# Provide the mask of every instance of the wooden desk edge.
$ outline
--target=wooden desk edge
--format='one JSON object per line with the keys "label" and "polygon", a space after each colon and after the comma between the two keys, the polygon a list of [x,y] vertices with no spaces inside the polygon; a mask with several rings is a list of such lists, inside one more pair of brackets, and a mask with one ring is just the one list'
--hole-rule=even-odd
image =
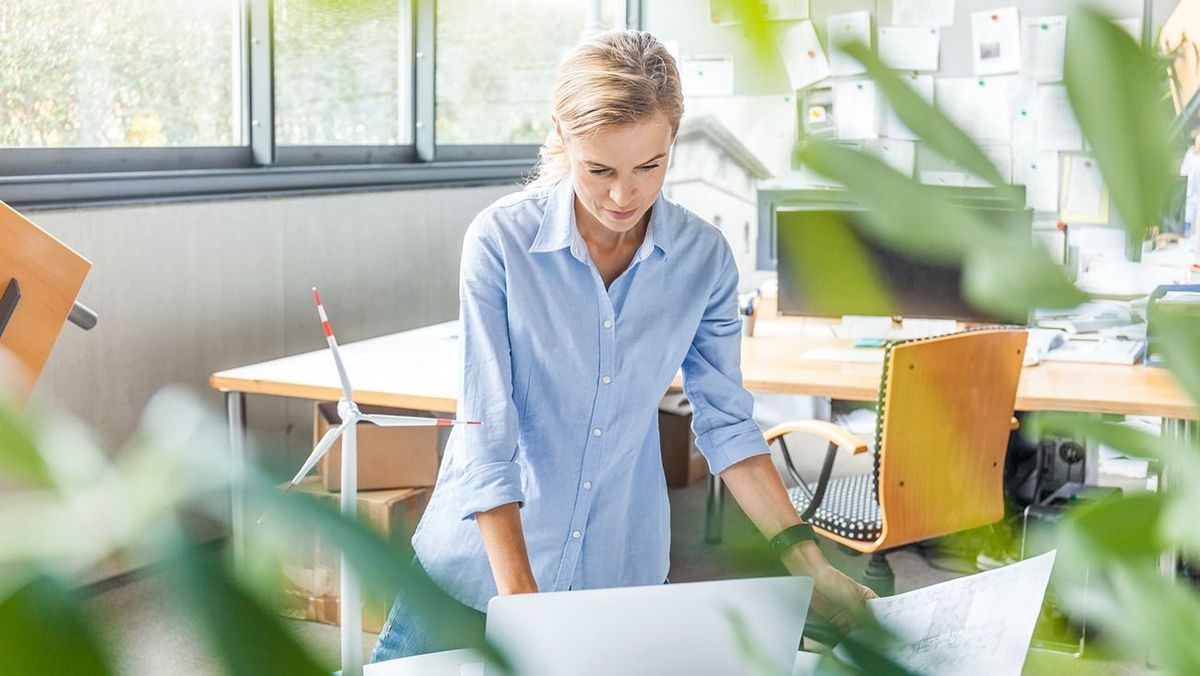
{"label": "wooden desk edge", "polygon": [[[214,372],[209,379],[209,386],[220,391],[304,399],[316,401],[337,401],[341,396],[341,389],[334,387],[324,387],[255,379],[230,378]],[[366,390],[354,390],[354,401],[361,404],[453,414],[457,408],[457,399],[450,398],[378,392]]]}

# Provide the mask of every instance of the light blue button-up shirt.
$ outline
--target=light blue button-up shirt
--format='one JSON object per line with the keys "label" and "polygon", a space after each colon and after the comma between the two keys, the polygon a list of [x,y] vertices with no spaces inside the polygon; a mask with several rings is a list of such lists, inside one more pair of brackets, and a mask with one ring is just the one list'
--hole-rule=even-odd
{"label": "light blue button-up shirt", "polygon": [[669,505],[660,454],[656,407],[681,365],[698,445],[714,474],[747,457],[768,452],[760,429],[752,419],[752,396],[741,386],[737,272],[732,252],[719,230],[660,194],[653,205],[647,234],[627,270],[606,289],[575,223],[573,185],[569,178],[553,188],[508,195],[484,210],[468,228],[463,247],[460,284],[463,365],[458,417],[483,421],[484,425],[454,428],[431,500],[413,539],[418,558],[434,580],[461,602],[481,610],[498,593],[474,515],[507,503],[518,502],[532,570],[541,591],[661,584],[667,576],[669,563]]}

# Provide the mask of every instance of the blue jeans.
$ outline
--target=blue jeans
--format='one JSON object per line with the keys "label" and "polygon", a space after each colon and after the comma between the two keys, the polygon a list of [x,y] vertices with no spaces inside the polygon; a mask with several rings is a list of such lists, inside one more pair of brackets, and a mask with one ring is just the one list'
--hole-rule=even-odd
{"label": "blue jeans", "polygon": [[[485,614],[477,610],[461,604],[446,595],[437,611],[438,616],[444,618],[452,615],[455,619],[454,631],[438,631],[436,623],[432,622],[419,607],[401,594],[396,599],[381,632],[370,659],[370,663],[448,650],[481,647],[484,642]],[[428,584],[435,585],[415,559],[411,566],[411,574],[425,577]],[[452,604],[454,608],[447,608],[444,604]]]}

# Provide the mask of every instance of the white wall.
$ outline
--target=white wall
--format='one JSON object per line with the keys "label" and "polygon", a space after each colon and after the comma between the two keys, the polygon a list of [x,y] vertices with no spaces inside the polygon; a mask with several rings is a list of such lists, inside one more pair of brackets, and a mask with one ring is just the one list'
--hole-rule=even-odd
{"label": "white wall", "polygon": [[[319,285],[340,341],[348,342],[455,318],[457,314],[457,274],[462,235],[477,211],[515,186],[494,186],[456,189],[415,190],[26,212],[27,216],[91,260],[94,267],[78,299],[98,312],[101,321],[90,333],[66,326],[34,392],[34,404],[52,403],[73,413],[93,428],[107,448],[116,450],[130,434],[149,396],[168,383],[182,383],[204,393],[215,409],[223,412],[223,397],[207,387],[207,377],[214,371],[324,347],[309,288]],[[251,395],[246,405],[250,429],[265,446],[260,463],[281,473],[297,465],[309,448],[312,418],[310,405]]]}

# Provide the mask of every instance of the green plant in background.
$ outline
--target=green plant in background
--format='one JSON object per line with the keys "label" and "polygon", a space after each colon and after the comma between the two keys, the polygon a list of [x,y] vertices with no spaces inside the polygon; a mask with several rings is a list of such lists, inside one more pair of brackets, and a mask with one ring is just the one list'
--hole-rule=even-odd
{"label": "green plant in background", "polygon": [[[169,605],[180,614],[196,620],[228,674],[328,674],[336,665],[321,664],[288,630],[275,608],[281,562],[292,542],[315,529],[323,539],[344,550],[367,590],[376,593],[404,593],[429,620],[432,630],[451,637],[463,626],[462,609],[424,576],[411,575],[412,550],[387,541],[361,523],[344,519],[336,510],[303,493],[284,493],[259,473],[235,481],[228,461],[225,426],[192,395],[180,389],[167,389],[150,401],[138,431],[127,447],[111,459],[100,450],[80,424],[66,417],[26,413],[19,417],[0,401],[0,543],[0,672],[18,674],[118,674],[120,660],[102,631],[111,618],[92,618],[82,609],[76,578],[116,554],[148,556],[171,581]],[[222,556],[200,546],[207,522],[221,522],[230,490],[244,491],[248,513],[268,515],[248,533],[246,562],[235,568]],[[506,669],[500,653],[491,651],[487,657]]]}
{"label": "green plant in background", "polygon": [[[1194,439],[1164,438],[1135,431],[1121,424],[1080,415],[1036,415],[1027,433],[1079,433],[1131,455],[1157,459],[1166,468],[1167,491],[1120,497],[1072,511],[1059,533],[1059,571],[1091,571],[1090,584],[1069,578],[1060,592],[1073,612],[1084,615],[1125,648],[1132,659],[1151,658],[1170,673],[1200,673],[1200,654],[1193,643],[1200,634],[1200,595],[1191,584],[1160,573],[1158,563],[1164,556],[1195,564],[1200,541],[1194,518],[1200,514],[1200,448]],[[797,160],[841,184],[870,210],[869,234],[891,248],[963,265],[963,292],[977,308],[1023,323],[1034,308],[1069,308],[1086,299],[1045,251],[1020,233],[992,229],[975,215],[867,153],[830,142],[808,140],[796,149]],[[1084,9],[1071,16],[1064,78],[1072,106],[1106,181],[1116,211],[1132,244],[1140,247],[1147,230],[1165,212],[1173,159],[1184,144],[1170,134],[1171,116],[1162,64],[1101,13]],[[863,44],[843,47],[862,63],[901,119],[932,149],[997,187],[1004,183],[981,149],[938,110],[914,92]],[[1200,402],[1200,317],[1166,313],[1154,320],[1155,337],[1162,342],[1167,364],[1194,402]],[[834,268],[843,252],[825,252],[796,263]],[[825,287],[833,303],[841,288]]]}

